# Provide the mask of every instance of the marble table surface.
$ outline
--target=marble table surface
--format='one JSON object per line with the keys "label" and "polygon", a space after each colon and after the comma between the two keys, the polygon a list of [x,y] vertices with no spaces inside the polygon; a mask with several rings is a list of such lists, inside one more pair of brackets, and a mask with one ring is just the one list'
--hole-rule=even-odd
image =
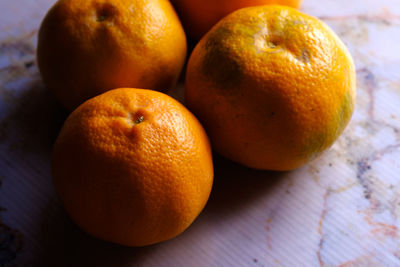
{"label": "marble table surface", "polygon": [[[45,13],[54,0],[0,0],[0,266],[344,266],[400,266],[400,0],[304,0],[302,10],[323,20],[341,37],[353,55],[357,68],[358,92],[355,112],[349,126],[330,150],[313,162],[292,172],[266,172],[250,170],[215,156],[215,184],[207,206],[192,226],[180,236],[170,241],[143,248],[127,248],[96,240],[81,232],[70,220],[61,206],[52,186],[49,161],[53,142],[66,115],[47,92],[38,73],[35,57],[38,27]],[[179,86],[174,95],[180,95]]]}

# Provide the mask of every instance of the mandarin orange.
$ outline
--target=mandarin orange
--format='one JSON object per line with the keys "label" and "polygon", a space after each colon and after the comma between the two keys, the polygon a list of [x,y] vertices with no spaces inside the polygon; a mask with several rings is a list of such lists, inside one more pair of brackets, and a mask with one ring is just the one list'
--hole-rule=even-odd
{"label": "mandarin orange", "polygon": [[185,88],[186,103],[203,124],[209,136],[214,149],[228,158],[252,168],[276,170],[291,170],[303,165],[329,148],[342,132],[352,116],[355,101],[356,87],[355,67],[351,55],[339,37],[322,21],[289,7],[271,5],[241,9],[224,18],[205,35],[195,48],[188,63]]}
{"label": "mandarin orange", "polygon": [[109,91],[87,101],[73,111],[66,121],[56,141],[52,158],[52,171],[55,187],[67,211],[78,226],[88,233],[98,238],[128,246],[144,246],[170,239],[182,233],[200,213],[207,201],[211,190],[213,178],[213,165],[210,145],[205,132],[196,118],[182,105],[172,98],[162,93],[150,90],[122,88]]}
{"label": "mandarin orange", "polygon": [[178,12],[183,22],[185,28],[189,35],[197,39],[199,39],[214,25],[225,16],[238,9],[253,6],[272,4],[284,5],[296,8],[299,8],[302,0],[220,0],[216,1],[212,0],[171,0]]}
{"label": "mandarin orange", "polygon": [[152,89],[162,91],[174,87],[184,63],[186,56],[186,38],[180,22],[173,8],[168,0],[59,0],[48,12],[41,25],[38,38],[38,47],[37,56],[39,68],[44,82],[51,91],[64,106],[72,110],[87,99],[111,89],[121,87],[132,87]]}

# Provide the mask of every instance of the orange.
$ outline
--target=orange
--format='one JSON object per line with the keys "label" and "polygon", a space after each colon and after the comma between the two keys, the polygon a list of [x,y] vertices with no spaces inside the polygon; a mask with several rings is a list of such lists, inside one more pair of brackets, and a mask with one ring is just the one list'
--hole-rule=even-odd
{"label": "orange", "polygon": [[188,107],[203,124],[216,151],[228,158],[252,168],[276,170],[291,170],[303,165],[331,146],[347,125],[353,113],[356,89],[355,67],[350,53],[336,34],[323,22],[289,7],[271,5],[241,9],[224,18],[201,40],[195,48],[188,63],[185,90],[185,96]]}
{"label": "orange", "polygon": [[217,0],[219,1],[211,0],[171,0],[178,12],[188,33],[193,37],[199,39],[214,25],[225,16],[238,9],[252,6],[272,4],[286,5],[295,8],[299,8],[302,0]]}
{"label": "orange", "polygon": [[200,123],[184,106],[172,98],[162,93],[150,90],[122,88],[109,91],[87,101],[73,111],[66,121],[55,143],[52,158],[52,171],[55,187],[67,211],[75,222],[86,232],[101,239],[129,246],[142,246],[156,243],[175,237],[186,229],[199,214],[207,202],[212,185],[213,177],[212,155],[208,139]]}
{"label": "orange", "polygon": [[186,38],[179,20],[173,8],[168,0],[59,0],[48,12],[41,25],[39,32],[37,58],[40,71],[44,82],[56,97],[65,107],[72,109],[92,97],[111,89],[121,87],[130,87],[145,88],[157,90],[167,90],[174,87],[184,63],[186,55]]}

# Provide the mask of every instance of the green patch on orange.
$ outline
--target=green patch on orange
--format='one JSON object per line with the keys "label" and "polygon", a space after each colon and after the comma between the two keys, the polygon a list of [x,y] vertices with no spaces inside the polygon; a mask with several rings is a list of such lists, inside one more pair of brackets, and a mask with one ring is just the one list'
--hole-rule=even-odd
{"label": "green patch on orange", "polygon": [[343,131],[347,125],[353,113],[354,107],[354,98],[351,91],[346,91],[341,102],[338,109],[333,116],[331,121],[323,132],[316,132],[311,136],[307,138],[301,150],[300,157],[305,157],[303,156],[308,155],[308,159],[311,160],[321,154],[325,150],[330,147]]}
{"label": "green patch on orange", "polygon": [[218,87],[231,88],[234,86],[239,84],[241,79],[243,72],[240,62],[239,57],[233,57],[232,54],[234,54],[228,46],[224,46],[224,40],[228,39],[232,36],[232,32],[228,29],[224,28],[220,28],[220,29],[212,33],[208,39],[205,44],[205,53],[204,61],[202,65],[202,71],[204,75],[208,77],[212,77]]}

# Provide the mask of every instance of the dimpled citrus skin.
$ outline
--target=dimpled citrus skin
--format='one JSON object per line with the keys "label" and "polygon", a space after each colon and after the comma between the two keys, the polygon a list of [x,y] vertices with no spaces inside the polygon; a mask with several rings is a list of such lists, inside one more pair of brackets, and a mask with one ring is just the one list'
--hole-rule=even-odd
{"label": "dimpled citrus skin", "polygon": [[41,25],[38,38],[38,45],[37,58],[41,75],[45,84],[65,107],[72,110],[89,98],[114,88],[125,87],[147,88],[162,91],[174,87],[184,63],[186,55],[186,39],[183,29],[175,12],[168,0],[59,0],[48,12]]}
{"label": "dimpled citrus skin", "polygon": [[84,231],[98,238],[128,246],[142,246],[157,243],[175,237],[186,229],[200,213],[207,201],[211,190],[213,178],[213,168],[211,151],[208,139],[198,120],[181,104],[165,94],[149,90],[124,88],[112,90],[87,101],[76,109],[67,119],[55,143],[52,158],[52,171],[55,187],[66,209],[72,218]]}
{"label": "dimpled citrus skin", "polygon": [[273,6],[244,8],[231,14],[218,23],[198,44],[191,55],[187,69],[185,89],[185,95],[187,106],[203,124],[209,136],[214,149],[224,156],[247,166],[258,169],[289,170],[299,167],[317,156],[334,142],[348,123],[353,113],[356,89],[355,68],[351,56],[343,43],[323,22],[289,7]]}
{"label": "dimpled citrus skin", "polygon": [[299,8],[302,1],[300,0],[217,0],[219,1],[211,0],[171,0],[183,21],[184,26],[189,35],[195,38],[199,39],[214,25],[225,16],[238,9],[253,6],[272,4],[286,5],[295,8]]}

